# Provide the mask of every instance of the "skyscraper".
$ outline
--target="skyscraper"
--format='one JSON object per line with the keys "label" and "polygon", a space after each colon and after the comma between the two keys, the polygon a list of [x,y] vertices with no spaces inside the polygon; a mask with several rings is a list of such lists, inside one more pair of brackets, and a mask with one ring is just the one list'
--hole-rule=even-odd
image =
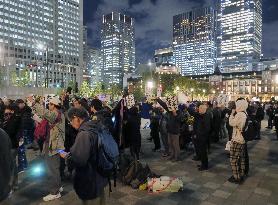
{"label": "skyscraper", "polygon": [[[7,71],[6,79],[11,71],[18,73],[24,68],[28,68],[30,73],[31,79],[30,86],[43,86],[47,83],[50,87],[57,86],[66,86],[69,81],[81,82],[80,71],[82,64],[82,57],[83,53],[82,48],[83,5],[83,0],[35,0],[16,1],[2,0],[0,6],[0,57],[1,64]],[[6,84],[9,85],[9,80]]]}
{"label": "skyscraper", "polygon": [[102,67],[101,61],[102,63],[101,57],[101,53],[99,49],[95,48],[92,48],[88,49],[88,72],[89,72],[91,77],[90,80],[90,85],[94,87],[95,85],[96,87],[97,83],[101,82],[101,65]]}
{"label": "skyscraper", "polygon": [[206,7],[204,8],[196,9],[192,11],[177,15],[173,17],[173,48],[175,64],[181,69],[181,74],[185,76],[188,75],[200,75],[209,74],[213,73],[216,61],[216,28],[216,11],[211,7]]}
{"label": "skyscraper", "polygon": [[134,19],[125,15],[115,12],[111,13],[103,16],[102,26],[101,33],[101,50],[103,63],[102,68],[102,82],[107,86],[114,84],[123,85],[123,78],[124,74],[131,73],[135,73],[135,48],[134,25]]}
{"label": "skyscraper", "polygon": [[219,0],[218,10],[219,22],[218,51],[218,56],[219,66],[222,72],[229,72],[252,71],[252,63],[256,60],[260,59],[261,53],[262,31],[262,0]]}

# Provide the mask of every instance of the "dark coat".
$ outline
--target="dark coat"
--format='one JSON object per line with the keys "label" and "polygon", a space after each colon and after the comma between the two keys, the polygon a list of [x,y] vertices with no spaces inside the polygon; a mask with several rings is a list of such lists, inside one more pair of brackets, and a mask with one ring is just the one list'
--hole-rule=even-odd
{"label": "dark coat", "polygon": [[74,144],[70,150],[71,155],[71,159],[74,163],[75,167],[74,184],[74,188],[76,192],[80,199],[85,200],[91,200],[96,198],[100,196],[104,188],[108,184],[108,180],[100,175],[97,171],[96,161],[97,151],[97,136],[89,130],[94,130],[98,129],[100,125],[98,121],[93,121],[85,121],[80,127]]}
{"label": "dark coat", "polygon": [[217,129],[219,130],[221,125],[221,121],[222,113],[219,107],[217,107],[212,110],[213,116],[213,121],[212,125],[213,129]]}
{"label": "dark coat", "polygon": [[26,130],[34,130],[34,120],[32,118],[32,110],[29,106],[25,105],[25,107],[21,110],[19,110],[19,114],[21,118],[21,125],[20,127],[21,131]]}
{"label": "dark coat", "polygon": [[195,118],[194,123],[194,131],[196,135],[196,139],[200,142],[204,142],[204,143],[208,141],[211,127],[210,128],[211,122],[211,118],[209,114],[208,113],[202,114],[196,113],[194,117]]}
{"label": "dark coat", "polygon": [[8,195],[10,191],[11,186],[10,188],[9,184],[12,174],[13,167],[12,162],[11,147],[12,149],[11,142],[8,135],[6,134],[4,130],[0,129],[0,174],[0,202],[5,199]]}
{"label": "dark coat", "polygon": [[78,131],[72,127],[69,121],[67,119],[65,122],[65,142],[64,144],[66,153],[67,151],[68,153],[70,149],[73,145],[75,141],[76,137],[78,133]]}
{"label": "dark coat", "polygon": [[13,150],[14,149],[17,149],[19,145],[19,142],[18,135],[20,131],[21,123],[20,115],[19,117],[17,114],[13,114],[9,119],[4,121],[3,126],[4,131],[7,133],[11,141]]}
{"label": "dark coat", "polygon": [[129,140],[130,145],[135,146],[141,146],[141,134],[140,132],[141,118],[139,114],[132,114],[130,113],[128,117],[126,126],[127,130],[127,136]]}

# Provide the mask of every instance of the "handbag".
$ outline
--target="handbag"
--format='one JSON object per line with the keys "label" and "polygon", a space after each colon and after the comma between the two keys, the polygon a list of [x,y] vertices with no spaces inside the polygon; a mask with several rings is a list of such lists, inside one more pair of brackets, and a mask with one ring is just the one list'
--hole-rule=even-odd
{"label": "handbag", "polygon": [[178,192],[178,191],[183,189],[183,183],[180,179],[175,177],[162,176],[159,178],[148,178],[148,192],[158,193],[163,192]]}

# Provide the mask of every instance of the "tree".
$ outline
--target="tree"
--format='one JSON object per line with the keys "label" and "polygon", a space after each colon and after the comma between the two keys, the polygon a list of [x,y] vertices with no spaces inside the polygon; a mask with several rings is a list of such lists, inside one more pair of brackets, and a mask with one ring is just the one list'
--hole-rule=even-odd
{"label": "tree", "polygon": [[0,68],[0,89],[3,85],[4,77],[4,71],[3,73],[4,69],[2,68]]}
{"label": "tree", "polygon": [[104,92],[102,83],[99,82],[99,84],[98,82],[94,88],[91,88],[91,92],[90,96],[92,97],[96,97],[98,95],[103,93]]}
{"label": "tree", "polygon": [[119,85],[115,84],[113,84],[108,88],[107,93],[111,95],[112,100],[116,99],[114,98],[120,96],[122,95],[122,89]]}
{"label": "tree", "polygon": [[81,85],[80,90],[79,92],[81,96],[90,97],[92,92],[92,90],[87,81],[83,81],[83,83]]}
{"label": "tree", "polygon": [[25,87],[29,85],[30,85],[31,77],[30,79],[30,74],[28,69],[24,69],[20,71],[19,70],[19,74],[16,73],[16,71],[12,71],[11,74],[11,80],[13,85],[20,87]]}
{"label": "tree", "polygon": [[176,81],[179,77],[179,75],[173,74],[162,74],[158,77],[160,77],[160,82],[162,86],[162,95],[165,96],[173,95],[176,87],[175,84]]}
{"label": "tree", "polygon": [[133,95],[134,95],[134,99],[139,102],[143,100],[142,99],[144,98],[144,93],[142,89],[138,87],[134,90]]}

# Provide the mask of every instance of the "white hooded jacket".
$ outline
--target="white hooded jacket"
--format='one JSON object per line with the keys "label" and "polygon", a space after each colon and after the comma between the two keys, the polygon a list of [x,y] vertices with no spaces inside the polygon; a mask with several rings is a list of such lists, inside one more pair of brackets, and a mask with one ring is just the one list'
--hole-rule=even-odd
{"label": "white hooded jacket", "polygon": [[245,142],[245,141],[242,135],[242,131],[245,125],[247,117],[246,112],[246,111],[248,107],[248,103],[247,101],[243,99],[244,100],[238,100],[236,103],[236,109],[237,113],[234,117],[234,115],[230,115],[229,122],[230,126],[234,127],[233,128],[232,140],[230,141],[235,142],[240,144],[244,144]]}

